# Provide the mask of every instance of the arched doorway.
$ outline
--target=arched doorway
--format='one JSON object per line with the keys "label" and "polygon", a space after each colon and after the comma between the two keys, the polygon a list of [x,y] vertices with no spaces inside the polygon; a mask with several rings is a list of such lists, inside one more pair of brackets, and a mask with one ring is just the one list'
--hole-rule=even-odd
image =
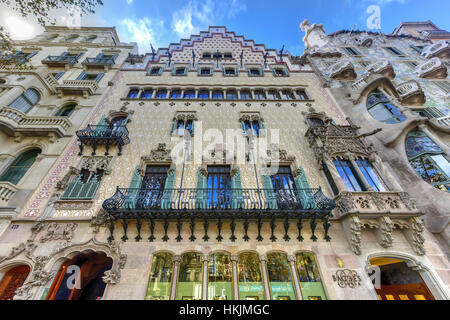
{"label": "arched doorway", "polygon": [[89,254],[81,254],[63,264],[58,273],[47,296],[46,300],[98,300],[102,299],[106,286],[102,279],[105,272],[111,269],[114,261],[103,253],[91,253]]}
{"label": "arched doorway", "polygon": [[24,283],[30,272],[30,267],[25,265],[21,265],[13,268],[6,273],[2,279],[0,283],[0,300],[13,300],[16,292]]}
{"label": "arched doorway", "polygon": [[419,273],[408,266],[406,261],[400,259],[384,257],[370,259],[370,264],[373,266],[378,266],[380,269],[380,288],[375,288],[378,296],[379,300],[436,300]]}

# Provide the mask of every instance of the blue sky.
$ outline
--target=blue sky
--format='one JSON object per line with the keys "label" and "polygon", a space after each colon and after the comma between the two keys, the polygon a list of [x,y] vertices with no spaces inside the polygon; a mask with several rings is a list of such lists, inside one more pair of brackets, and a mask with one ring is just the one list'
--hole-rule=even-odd
{"label": "blue sky", "polygon": [[[302,40],[303,34],[298,25],[307,17],[311,23],[323,23],[327,34],[342,29],[352,29],[356,23],[356,29],[367,30],[366,22],[369,17],[365,10],[371,5],[378,5],[381,10],[381,31],[390,34],[401,21],[420,21],[431,20],[439,27],[450,31],[450,1],[446,0],[283,0],[177,0],[103,0],[104,6],[98,9],[95,15],[83,18],[82,25],[109,26],[115,25],[122,42],[138,42],[141,53],[148,51],[151,42],[155,48],[165,47],[172,42],[178,42],[180,38],[187,37],[191,34],[206,30],[209,25],[225,25],[228,29],[257,42],[266,44],[270,48],[280,49],[283,45],[293,54],[301,54],[304,49]],[[14,28],[22,31],[20,35],[24,36],[25,28]]]}

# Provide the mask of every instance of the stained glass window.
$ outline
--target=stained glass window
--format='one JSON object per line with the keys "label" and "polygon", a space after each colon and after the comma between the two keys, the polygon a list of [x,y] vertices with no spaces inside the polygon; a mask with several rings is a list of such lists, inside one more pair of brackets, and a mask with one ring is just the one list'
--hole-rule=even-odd
{"label": "stained glass window", "polygon": [[392,104],[387,96],[383,93],[379,91],[375,91],[369,95],[367,102],[367,108],[370,114],[376,119],[381,122],[389,124],[393,124],[402,122],[406,120],[406,118],[397,107]]}
{"label": "stained glass window", "polygon": [[271,253],[267,255],[267,268],[272,301],[273,300],[295,300],[296,298],[294,287],[292,280],[291,269],[286,254],[280,253]]}
{"label": "stained glass window", "polygon": [[408,134],[406,141],[406,151],[410,163],[418,175],[422,177],[423,180],[438,189],[445,191],[450,191],[450,163],[444,156],[444,154],[440,147],[435,143],[424,133],[418,130],[416,130]]}

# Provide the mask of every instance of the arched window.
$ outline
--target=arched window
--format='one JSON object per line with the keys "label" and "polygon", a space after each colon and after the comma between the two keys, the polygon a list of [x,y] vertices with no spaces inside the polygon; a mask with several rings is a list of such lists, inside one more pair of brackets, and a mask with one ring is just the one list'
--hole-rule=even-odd
{"label": "arched window", "polygon": [[202,280],[203,268],[202,264],[201,255],[197,253],[187,253],[183,255],[180,263],[176,295],[176,300],[202,300]]}
{"label": "arched window", "polygon": [[91,35],[93,36],[89,36],[85,41],[88,42],[92,42],[98,37],[95,35]]}
{"label": "arched window", "polygon": [[313,253],[302,252],[296,255],[296,267],[301,290],[302,294],[304,300],[327,300],[325,293],[322,283],[318,266],[315,257]]}
{"label": "arched window", "polygon": [[324,126],[325,124],[323,120],[318,118],[309,118],[308,121],[310,126],[314,127],[319,126]]}
{"label": "arched window", "polygon": [[41,149],[32,149],[21,154],[12,164],[0,177],[0,181],[7,182],[14,184],[18,184],[21,179],[23,178],[30,168],[34,163],[37,157],[41,153]]}
{"label": "arched window", "polygon": [[170,298],[173,270],[173,255],[169,253],[159,253],[155,255],[154,254],[153,258],[148,287],[146,296],[146,300],[169,300]]}
{"label": "arched window", "polygon": [[70,117],[73,112],[74,112],[76,105],[77,104],[71,104],[66,106],[65,106],[60,109],[55,115],[55,116],[66,117]]}
{"label": "arched window", "polygon": [[229,254],[225,253],[215,253],[210,256],[208,267],[208,300],[233,300],[233,277],[232,264],[231,259]]}
{"label": "arched window", "polygon": [[[112,259],[108,257],[103,253],[98,253],[94,252],[89,254],[81,254],[63,264],[54,280],[47,296],[46,300],[98,300],[102,299],[107,284],[102,280],[106,271],[111,270],[113,263]],[[75,279],[74,274],[79,270],[78,276]]]}
{"label": "arched window", "polygon": [[239,290],[239,300],[265,300],[264,290],[264,286],[262,280],[262,268],[260,260],[256,253],[240,253],[238,260],[238,268]]}
{"label": "arched window", "polygon": [[40,96],[37,90],[33,89],[28,89],[25,93],[21,95],[8,106],[15,109],[16,109],[26,114],[28,111],[40,101]]}
{"label": "arched window", "polygon": [[30,272],[30,267],[25,265],[21,265],[14,268],[10,270],[5,274],[0,283],[0,300],[13,300],[17,290],[23,285]]}
{"label": "arched window", "polygon": [[58,36],[58,34],[51,34],[53,35],[49,35],[46,39],[47,41],[51,41],[55,40]]}
{"label": "arched window", "polygon": [[286,254],[282,253],[271,253],[267,255],[267,268],[272,301],[273,300],[294,300],[296,299],[290,266]]}
{"label": "arched window", "polygon": [[379,121],[389,124],[393,124],[402,122],[406,120],[406,116],[404,116],[398,108],[391,103],[389,98],[385,94],[380,91],[376,90],[369,95],[367,101],[367,108],[370,115]]}
{"label": "arched window", "polygon": [[72,42],[76,40],[79,36],[77,35],[70,35],[70,36],[66,38],[67,43],[68,42]]}
{"label": "arched window", "polygon": [[439,146],[430,139],[423,131],[416,130],[408,134],[406,141],[406,150],[409,162],[419,176],[421,176],[424,181],[441,190],[450,191],[450,162],[444,157],[444,153]]}

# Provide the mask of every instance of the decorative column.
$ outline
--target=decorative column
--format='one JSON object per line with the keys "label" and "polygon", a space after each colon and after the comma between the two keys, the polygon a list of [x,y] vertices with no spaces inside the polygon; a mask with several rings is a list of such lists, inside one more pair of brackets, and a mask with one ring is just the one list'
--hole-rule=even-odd
{"label": "decorative column", "polygon": [[290,266],[292,275],[292,279],[298,300],[303,300],[302,294],[301,291],[295,264],[296,262],[296,258],[294,255],[290,255],[289,254],[288,259]]}
{"label": "decorative column", "polygon": [[323,161],[327,167],[336,186],[339,192],[344,192],[348,191],[339,174],[332,160],[329,156],[324,156]]}
{"label": "decorative column", "polygon": [[170,300],[175,300],[176,296],[176,291],[178,276],[179,265],[181,261],[181,256],[179,255],[177,255],[173,257],[173,261],[174,265],[172,279],[172,285],[171,289]]}
{"label": "decorative column", "polygon": [[238,262],[238,255],[231,255],[232,266],[233,278],[233,290],[234,300],[238,300],[239,298],[239,287],[238,268],[237,264]]}
{"label": "decorative column", "polygon": [[203,271],[202,290],[202,300],[206,301],[208,298],[208,291],[207,293],[208,285],[208,272],[209,256],[210,255],[206,254],[202,256],[203,267]]}
{"label": "decorative column", "polygon": [[265,294],[266,300],[271,300],[270,289],[269,284],[269,280],[267,270],[267,256],[265,255],[260,255],[259,257],[262,267],[262,274],[265,291]]}

